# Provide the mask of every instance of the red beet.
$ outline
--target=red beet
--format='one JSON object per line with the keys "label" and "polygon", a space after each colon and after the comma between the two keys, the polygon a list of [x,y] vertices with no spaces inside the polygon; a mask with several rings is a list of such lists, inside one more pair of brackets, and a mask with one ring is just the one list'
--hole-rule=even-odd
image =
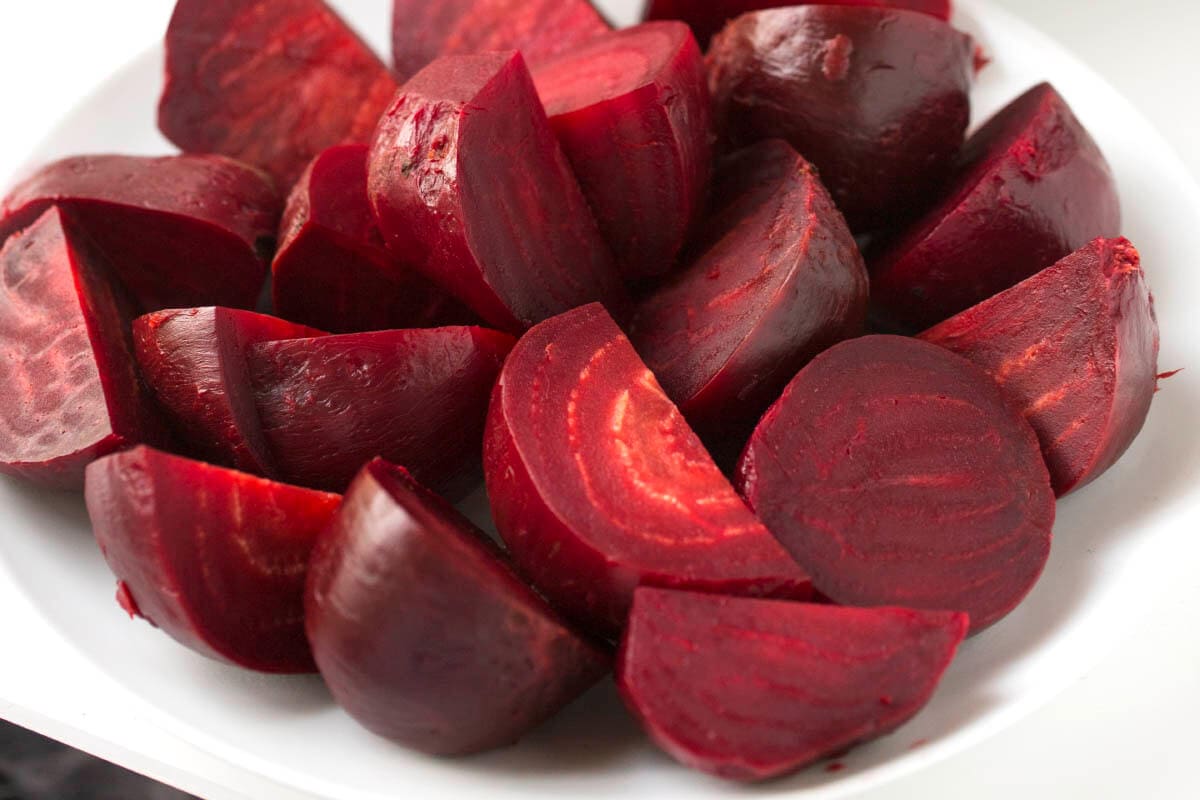
{"label": "red beet", "polygon": [[419,266],[426,274],[494,326],[516,332],[557,313],[597,299],[621,307],[624,297],[617,271],[576,180],[554,136],[520,53],[444,57],[427,67],[405,85],[381,121],[369,159],[368,192],[386,243],[397,254],[421,254]]}
{"label": "red beet", "polygon": [[219,156],[177,156],[158,158],[107,155],[73,157],[49,164],[15,187],[0,207],[0,241],[34,221],[53,203],[65,208],[114,265],[118,275],[143,310],[206,304],[252,307],[259,297],[274,240],[281,202],[268,178],[258,170]]}
{"label": "red beet", "polygon": [[865,231],[896,224],[932,201],[961,147],[970,117],[969,91],[974,71],[972,39],[935,17],[910,11],[862,7],[812,5],[761,11],[741,16],[714,39],[707,58],[717,126],[726,140],[735,145],[773,137],[785,138],[821,171],[821,177],[854,230]]}
{"label": "red beet", "polygon": [[254,670],[277,673],[313,672],[314,666],[304,631],[304,589],[308,560],[318,533],[329,523],[342,498],[278,483],[141,447],[97,461],[87,469],[86,499],[96,538],[119,584],[118,595],[123,606],[198,653]]}
{"label": "red beet", "polygon": [[339,704],[368,729],[413,748],[438,755],[462,755],[511,744],[594,683],[608,668],[609,657],[594,644],[573,632],[537,594],[517,578],[501,550],[443,500],[421,487],[402,469],[376,459],[353,482],[344,505],[314,551],[306,599],[307,630],[320,671]]}
{"label": "red beet", "polygon": [[535,83],[555,131],[625,277],[634,281],[666,273],[672,266],[705,199],[711,164],[711,106],[702,55],[689,29],[679,22],[650,23],[604,35],[534,70]]}
{"label": "red beet", "polygon": [[1142,430],[1156,387],[1159,335],[1152,297],[1146,284],[1136,249],[1126,239],[1100,239],[1025,281],[927,331],[920,338],[962,355],[988,371],[1037,432],[1056,492],[1061,496],[1091,482],[1116,462]]}
{"label": "red beet", "polygon": [[596,630],[612,635],[622,628],[635,586],[644,584],[745,594],[806,598],[810,592],[810,582],[735,493],[627,340],[601,306],[591,304],[536,326],[518,343],[501,373],[493,395],[484,446],[485,476],[496,524],[519,566],[559,609]]}
{"label": "red beet", "polygon": [[761,780],[777,777],[893,731],[914,716],[927,703],[968,629],[968,617],[962,613],[885,608],[863,609],[723,597],[642,588],[636,592],[630,620],[618,658],[617,681],[625,701],[658,745],[684,764],[734,780]]}
{"label": "red beet", "polygon": [[986,628],[1014,609],[1036,582],[1048,558],[1055,510],[1054,496],[1034,431],[986,373],[966,360],[934,345],[902,337],[872,336],[841,343],[815,359],[794,380],[756,429],[739,466],[740,490],[773,533],[812,576],[815,589],[839,604],[868,606],[898,604],[916,608],[961,610],[970,614],[973,633]]}
{"label": "red beet", "polygon": [[1059,94],[1048,84],[1041,84],[1012,103],[970,138],[963,152],[956,178],[944,199],[920,221],[870,260],[872,279],[872,312],[882,328],[917,331],[929,327],[1023,280],[1100,236],[1117,236],[1120,226],[1120,209],[1113,176],[1100,150]]}
{"label": "red beet", "polygon": [[398,86],[386,67],[322,0],[178,0],[166,36],[166,81],[159,107],[158,122],[163,133],[184,151],[222,153],[270,171],[283,189],[295,183],[309,161],[326,147],[349,142],[366,142]]}

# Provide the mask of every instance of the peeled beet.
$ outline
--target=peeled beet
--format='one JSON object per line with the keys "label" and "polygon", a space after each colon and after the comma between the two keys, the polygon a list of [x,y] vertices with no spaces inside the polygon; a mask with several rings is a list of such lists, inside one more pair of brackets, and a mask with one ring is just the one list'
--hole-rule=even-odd
{"label": "peeled beet", "polygon": [[258,671],[277,673],[313,672],[314,665],[304,631],[304,588],[309,556],[319,532],[327,525],[342,498],[278,483],[141,447],[97,461],[87,469],[86,499],[96,538],[118,582],[118,600],[132,616],[142,617],[186,646],[206,656]]}
{"label": "peeled beet", "polygon": [[625,295],[610,253],[549,124],[520,53],[491,53],[440,58],[408,82],[382,119],[368,161],[368,192],[386,243],[396,254],[413,255],[427,275],[497,328],[518,332],[548,317],[595,300],[622,307]]}
{"label": "peeled beet", "polygon": [[960,158],[958,173],[944,199],[917,223],[870,259],[872,282],[872,313],[882,328],[919,332],[1004,290],[1063,258],[1097,237],[1119,235],[1120,207],[1112,172],[1099,149],[1062,98],[1049,84],[1040,84],[1012,103],[970,138]]}
{"label": "peeled beet", "polygon": [[715,38],[707,56],[716,124],[723,138],[734,146],[772,137],[784,138],[819,169],[823,181],[856,233],[896,224],[934,200],[963,142],[970,115],[969,92],[974,72],[973,39],[940,20],[917,12],[869,7],[811,5],[759,11],[741,16]]}
{"label": "peeled beet", "polygon": [[659,746],[685,765],[729,779],[755,781],[778,777],[891,732],[916,715],[929,700],[969,628],[967,614],[890,608],[864,609],[726,597],[644,588],[637,590],[618,658],[617,683],[627,704]]}
{"label": "peeled beet", "polygon": [[1037,432],[1056,492],[1062,495],[1088,484],[1115,463],[1141,431],[1156,391],[1159,336],[1152,297],[1146,284],[1136,249],[1125,239],[1099,239],[1040,273],[922,334],[920,338],[962,355],[988,371]]}
{"label": "peeled beet", "polygon": [[293,184],[313,157],[334,144],[368,141],[379,117],[398,87],[387,68],[359,37],[321,0],[178,0],[166,36],[166,80],[157,116],[161,131],[185,152],[219,152],[268,170],[284,191]]}
{"label": "peeled beet", "polygon": [[534,70],[534,79],[552,126],[621,269],[634,282],[670,271],[705,200],[711,166],[711,101],[707,87],[703,57],[689,29],[681,23],[663,21],[605,34]]}
{"label": "peeled beet", "polygon": [[503,369],[491,400],[484,446],[485,476],[497,528],[512,552],[515,563],[560,610],[597,631],[612,635],[622,629],[635,586],[643,584],[752,595],[806,598],[810,592],[809,580],[739,498],[618,328],[600,305],[593,304],[554,318],[534,328],[520,340]]}
{"label": "peeled beet", "polygon": [[210,304],[252,308],[262,290],[282,202],[266,175],[250,167],[219,156],[175,156],[158,158],[104,155],[71,157],[45,166],[12,190],[0,208],[0,241],[33,222],[52,204],[66,209],[111,262],[118,276],[143,310]]}
{"label": "peeled beet", "polygon": [[739,488],[770,530],[812,576],[814,588],[838,604],[866,606],[901,604],[912,608],[961,610],[970,614],[973,633],[984,629],[1014,609],[1038,580],[1049,554],[1056,501],[1034,431],[986,373],[963,358],[925,342],[895,336],[871,336],[840,344],[818,357],[797,376],[758,426],[739,464]]}
{"label": "peeled beet", "polygon": [[516,576],[502,551],[446,502],[417,484],[404,470],[377,459],[365,467],[348,490],[345,503],[314,551],[306,598],[307,630],[322,675],[338,703],[369,730],[412,748],[437,755],[463,755],[512,744],[599,679],[608,669],[609,657],[593,643],[572,631],[546,602]]}

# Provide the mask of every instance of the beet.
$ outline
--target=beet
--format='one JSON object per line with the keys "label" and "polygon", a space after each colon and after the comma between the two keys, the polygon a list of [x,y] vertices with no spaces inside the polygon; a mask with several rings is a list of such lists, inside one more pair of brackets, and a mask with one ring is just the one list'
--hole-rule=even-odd
{"label": "beet", "polygon": [[322,0],[178,0],[166,36],[166,80],[157,117],[161,131],[184,151],[221,153],[258,166],[272,174],[284,190],[293,184],[313,157],[331,145],[368,141],[379,117],[398,87],[385,65]]}
{"label": "beet", "polygon": [[642,588],[636,592],[629,624],[618,657],[617,682],[625,701],[657,744],[682,763],[733,780],[761,780],[777,777],[893,731],[914,716],[928,702],[966,633],[969,618],[961,613],[890,608],[860,609],[716,596]]}
{"label": "beet", "polygon": [[680,22],[650,23],[604,35],[534,70],[534,80],[553,127],[621,269],[628,279],[636,281],[666,273],[672,266],[705,200],[711,164],[711,104],[701,52],[688,28]]}
{"label": "beet", "polygon": [[517,565],[560,610],[597,631],[610,635],[622,629],[635,586],[642,584],[805,599],[810,595],[809,579],[746,508],[603,307],[593,303],[534,327],[516,346],[502,370],[492,398],[484,444],[485,476],[496,524]]}
{"label": "beet", "polygon": [[815,359],[797,376],[758,426],[739,464],[739,489],[777,538],[811,574],[815,589],[836,603],[865,606],[900,604],[915,608],[960,610],[970,614],[973,633],[984,629],[1014,609],[1036,582],[1048,558],[1055,510],[1054,496],[1034,431],[984,371],[960,357],[929,343],[895,336],[871,336],[839,344]]}
{"label": "beet", "polygon": [[1098,477],[1121,457],[1142,429],[1156,391],[1159,336],[1153,301],[1143,275],[1137,250],[1125,239],[1098,239],[1039,274],[925,332],[920,338],[962,355],[988,371],[1037,432],[1055,490],[1060,496],[1081,487]]}
{"label": "beet", "polygon": [[608,670],[609,658],[599,647],[572,631],[536,593],[516,577],[503,552],[442,499],[420,486],[402,469],[378,459],[366,466],[351,486],[344,505],[314,551],[306,598],[307,630],[320,671],[339,704],[369,730],[418,750],[439,755],[462,755],[511,744],[598,680]]}
{"label": "beet", "polygon": [[381,121],[369,159],[368,191],[385,240],[395,254],[421,254],[419,266],[428,276],[496,327],[516,332],[555,314],[598,299],[620,309],[625,297],[611,255],[552,131],[523,60],[517,52],[440,58],[408,82]]}
{"label": "beet", "polygon": [[739,17],[714,39],[707,58],[717,127],[725,141],[737,145],[772,137],[784,138],[819,169],[824,182],[856,233],[896,224],[932,202],[962,145],[970,116],[969,91],[974,73],[973,40],[941,20],[917,12],[866,7],[813,5],[760,11]]}
{"label": "beet", "polygon": [[207,304],[252,307],[259,298],[282,204],[269,179],[258,170],[219,156],[175,156],[159,158],[103,155],[73,157],[49,164],[15,187],[0,207],[0,241],[34,221],[53,203],[65,208],[111,262],[118,275],[143,310]]}
{"label": "beet", "polygon": [[1082,247],[1096,237],[1119,235],[1120,207],[1112,172],[1099,149],[1059,94],[1047,83],[1024,94],[984,125],[966,144],[954,181],[944,199],[910,229],[869,259],[872,278],[872,313],[881,327],[906,331],[920,331],[1006,289]]}

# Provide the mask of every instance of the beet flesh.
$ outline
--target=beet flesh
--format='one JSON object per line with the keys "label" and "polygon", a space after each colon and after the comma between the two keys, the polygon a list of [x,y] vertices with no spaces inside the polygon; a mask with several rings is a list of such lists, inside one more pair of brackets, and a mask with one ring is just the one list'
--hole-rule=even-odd
{"label": "beet flesh", "polygon": [[402,469],[378,459],[366,466],[352,484],[343,506],[314,551],[306,598],[307,630],[320,671],[339,704],[368,729],[415,749],[438,755],[464,755],[511,744],[594,683],[608,670],[610,657],[595,644],[574,632],[535,592],[517,577],[502,551],[441,498],[421,487]]}
{"label": "beet flesh", "polygon": [[840,344],[813,360],[791,383],[754,432],[739,465],[739,488],[767,526],[812,577],[815,589],[838,604],[866,606],[902,604],[913,608],[962,610],[970,615],[973,633],[986,628],[1014,609],[1035,584],[1049,555],[1056,501],[1034,431],[982,369],[940,347],[904,337],[869,336]]}
{"label": "beet flesh", "polygon": [[0,241],[34,221],[52,204],[65,208],[111,262],[118,276],[142,310],[209,304],[252,308],[262,288],[282,202],[266,175],[250,167],[219,156],[144,157],[101,155],[72,157],[49,164],[12,189],[0,208]]}
{"label": "beet flesh", "polygon": [[368,162],[368,192],[386,244],[394,253],[416,256],[427,275],[493,326],[516,333],[546,318],[594,300],[605,302],[618,311],[626,298],[611,255],[550,125],[520,53],[489,53],[480,55],[443,57],[407,82],[381,121]]}
{"label": "beet flesh", "polygon": [[1022,281],[1098,237],[1119,235],[1120,207],[1113,175],[1099,148],[1055,89],[1043,83],[1027,92],[986,123],[965,145],[957,171],[943,200],[909,229],[869,258],[872,281],[872,315],[881,328],[919,332]]}

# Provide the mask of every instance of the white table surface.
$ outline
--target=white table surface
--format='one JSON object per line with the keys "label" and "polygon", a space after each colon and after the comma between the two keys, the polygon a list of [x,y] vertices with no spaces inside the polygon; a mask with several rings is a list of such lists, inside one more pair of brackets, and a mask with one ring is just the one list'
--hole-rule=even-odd
{"label": "white table surface", "polygon": [[[1200,768],[1194,767],[1200,704],[1200,534],[1161,579],[1166,588],[1157,610],[1115,648],[1117,652],[1047,707],[970,752],[860,797],[864,800],[1060,798],[1171,800],[1200,797]],[[172,3],[167,0],[40,0],[33,2],[0,3],[0,114],[9,141],[23,153],[41,139],[55,120],[106,75],[162,34]],[[1153,121],[1200,179],[1200,104],[1195,86],[1200,75],[1200,4],[1185,0],[994,0],[1052,35],[1101,73]],[[26,600],[9,587],[0,564],[0,673],[1,689],[49,682],[59,688],[41,704],[44,713],[32,715],[0,700],[0,716],[209,799],[298,800],[309,796],[283,790],[179,741],[128,709],[114,684],[108,717],[121,721],[123,748],[78,731],[89,729],[78,690],[67,676],[89,666],[50,630],[4,631],[5,611]],[[44,641],[44,651],[58,656],[35,665],[7,655],[4,641]]]}

